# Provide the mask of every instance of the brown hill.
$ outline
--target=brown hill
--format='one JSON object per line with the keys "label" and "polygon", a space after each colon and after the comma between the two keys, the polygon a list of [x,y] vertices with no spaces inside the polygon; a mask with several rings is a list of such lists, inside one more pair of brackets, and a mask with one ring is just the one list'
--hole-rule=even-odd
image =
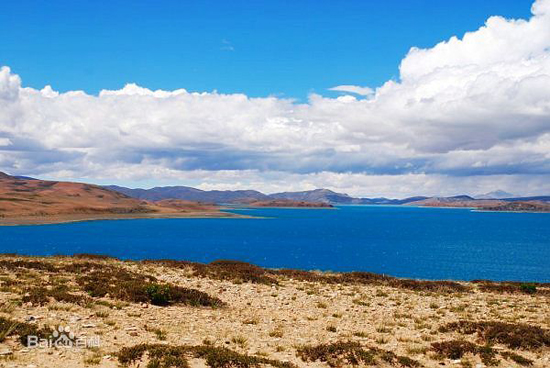
{"label": "brown hill", "polygon": [[533,200],[508,202],[508,201],[496,199],[474,199],[467,197],[451,197],[447,198],[433,197],[422,200],[411,202],[404,205],[411,206],[434,207],[450,207],[473,208],[485,211],[498,211],[521,212],[550,212],[550,204],[542,201]]}
{"label": "brown hill", "polygon": [[83,183],[17,179],[6,174],[0,172],[0,223],[8,224],[25,223],[39,223],[60,222],[101,218],[167,217],[190,216],[223,216],[230,215],[219,212],[219,208],[213,205],[194,202],[177,200],[154,202],[139,200],[99,186]]}
{"label": "brown hill", "polygon": [[482,208],[483,210],[492,211],[503,211],[526,212],[550,212],[550,204],[538,201],[524,201],[520,202],[513,202],[492,206],[487,206]]}
{"label": "brown hill", "polygon": [[0,179],[11,179],[12,177],[3,172],[0,172]]}

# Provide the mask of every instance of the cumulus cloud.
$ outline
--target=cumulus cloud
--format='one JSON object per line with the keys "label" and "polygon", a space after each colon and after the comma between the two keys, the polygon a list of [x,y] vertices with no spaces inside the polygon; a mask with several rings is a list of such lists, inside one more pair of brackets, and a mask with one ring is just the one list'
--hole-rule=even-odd
{"label": "cumulus cloud", "polygon": [[[440,43],[429,49],[412,48],[400,63],[400,80],[389,81],[374,90],[364,87],[345,85],[329,88],[347,94],[334,98],[312,94],[306,104],[276,97],[252,98],[242,94],[194,93],[181,89],[173,91],[151,90],[133,83],[115,91],[103,90],[96,96],[79,91],[59,93],[48,85],[41,90],[23,87],[20,78],[7,67],[0,68],[0,170],[21,174],[49,176],[61,179],[74,178],[119,182],[166,181],[220,188],[253,187],[267,191],[279,189],[308,189],[325,186],[359,195],[399,195],[485,192],[498,188],[516,193],[533,194],[550,194],[550,23],[550,0],[536,0],[529,20],[516,20],[492,17],[479,29]],[[352,94],[369,98],[356,98]]]}

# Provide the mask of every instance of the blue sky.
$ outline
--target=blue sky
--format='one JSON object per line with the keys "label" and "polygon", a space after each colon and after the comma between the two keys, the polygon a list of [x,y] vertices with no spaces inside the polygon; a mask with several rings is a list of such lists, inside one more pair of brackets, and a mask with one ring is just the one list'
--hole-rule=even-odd
{"label": "blue sky", "polygon": [[426,48],[448,38],[477,28],[491,15],[497,14],[510,18],[529,18],[531,4],[530,0],[433,0],[327,1],[319,0],[289,1],[56,1],[4,0],[0,14],[0,65],[8,65],[17,74],[24,76],[24,85],[39,88],[49,84],[58,91],[81,90],[94,94],[103,89],[118,89],[130,81],[151,89],[166,89],[185,88],[190,91],[218,91],[224,93],[244,93],[250,96],[275,96],[303,99],[311,92],[331,95],[326,89],[335,85],[350,84],[375,87],[390,79],[398,78],[398,64],[412,46]]}
{"label": "blue sky", "polygon": [[364,197],[430,195],[480,194],[500,189],[518,195],[550,195],[550,0],[520,0],[238,1],[3,1],[0,18],[0,171],[43,178],[145,187],[160,185],[187,185],[205,189],[255,189],[268,192],[325,188]]}

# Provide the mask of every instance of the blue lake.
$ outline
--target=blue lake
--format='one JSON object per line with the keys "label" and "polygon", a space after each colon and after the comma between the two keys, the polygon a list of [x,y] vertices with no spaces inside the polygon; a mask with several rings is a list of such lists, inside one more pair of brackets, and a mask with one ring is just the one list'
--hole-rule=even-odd
{"label": "blue lake", "polygon": [[46,255],[84,253],[106,254],[125,259],[155,259],[166,258],[204,262],[220,259],[236,259],[267,267],[329,270],[336,271],[367,271],[403,277],[464,280],[483,279],[550,282],[550,214],[524,213],[494,213],[474,212],[467,209],[450,209],[368,206],[343,206],[333,210],[305,209],[246,209],[233,212],[265,217],[260,219],[157,219],[100,221],[53,225],[8,227],[0,227],[0,253],[16,253],[32,255]]}

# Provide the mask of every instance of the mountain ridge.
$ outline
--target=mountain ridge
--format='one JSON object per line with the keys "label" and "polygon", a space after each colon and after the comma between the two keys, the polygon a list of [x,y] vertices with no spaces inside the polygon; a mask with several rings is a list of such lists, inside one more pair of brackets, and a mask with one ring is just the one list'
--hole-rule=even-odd
{"label": "mountain ridge", "polygon": [[445,197],[439,196],[416,196],[399,199],[380,197],[373,198],[361,197],[353,197],[345,193],[341,193],[325,188],[293,192],[289,191],[265,194],[256,190],[212,190],[208,191],[186,186],[178,186],[156,187],[149,189],[138,188],[134,189],[111,185],[106,187],[118,191],[135,198],[150,200],[171,199],[181,199],[215,203],[245,203],[255,200],[265,201],[270,200],[281,200],[302,201],[315,203],[361,205],[431,205],[451,207],[452,204],[456,204],[460,207],[469,207],[476,203],[485,204],[485,201],[493,201],[492,205],[498,202],[521,201],[535,201],[550,202],[550,196],[517,197],[496,199],[478,199],[477,196],[459,195]]}

